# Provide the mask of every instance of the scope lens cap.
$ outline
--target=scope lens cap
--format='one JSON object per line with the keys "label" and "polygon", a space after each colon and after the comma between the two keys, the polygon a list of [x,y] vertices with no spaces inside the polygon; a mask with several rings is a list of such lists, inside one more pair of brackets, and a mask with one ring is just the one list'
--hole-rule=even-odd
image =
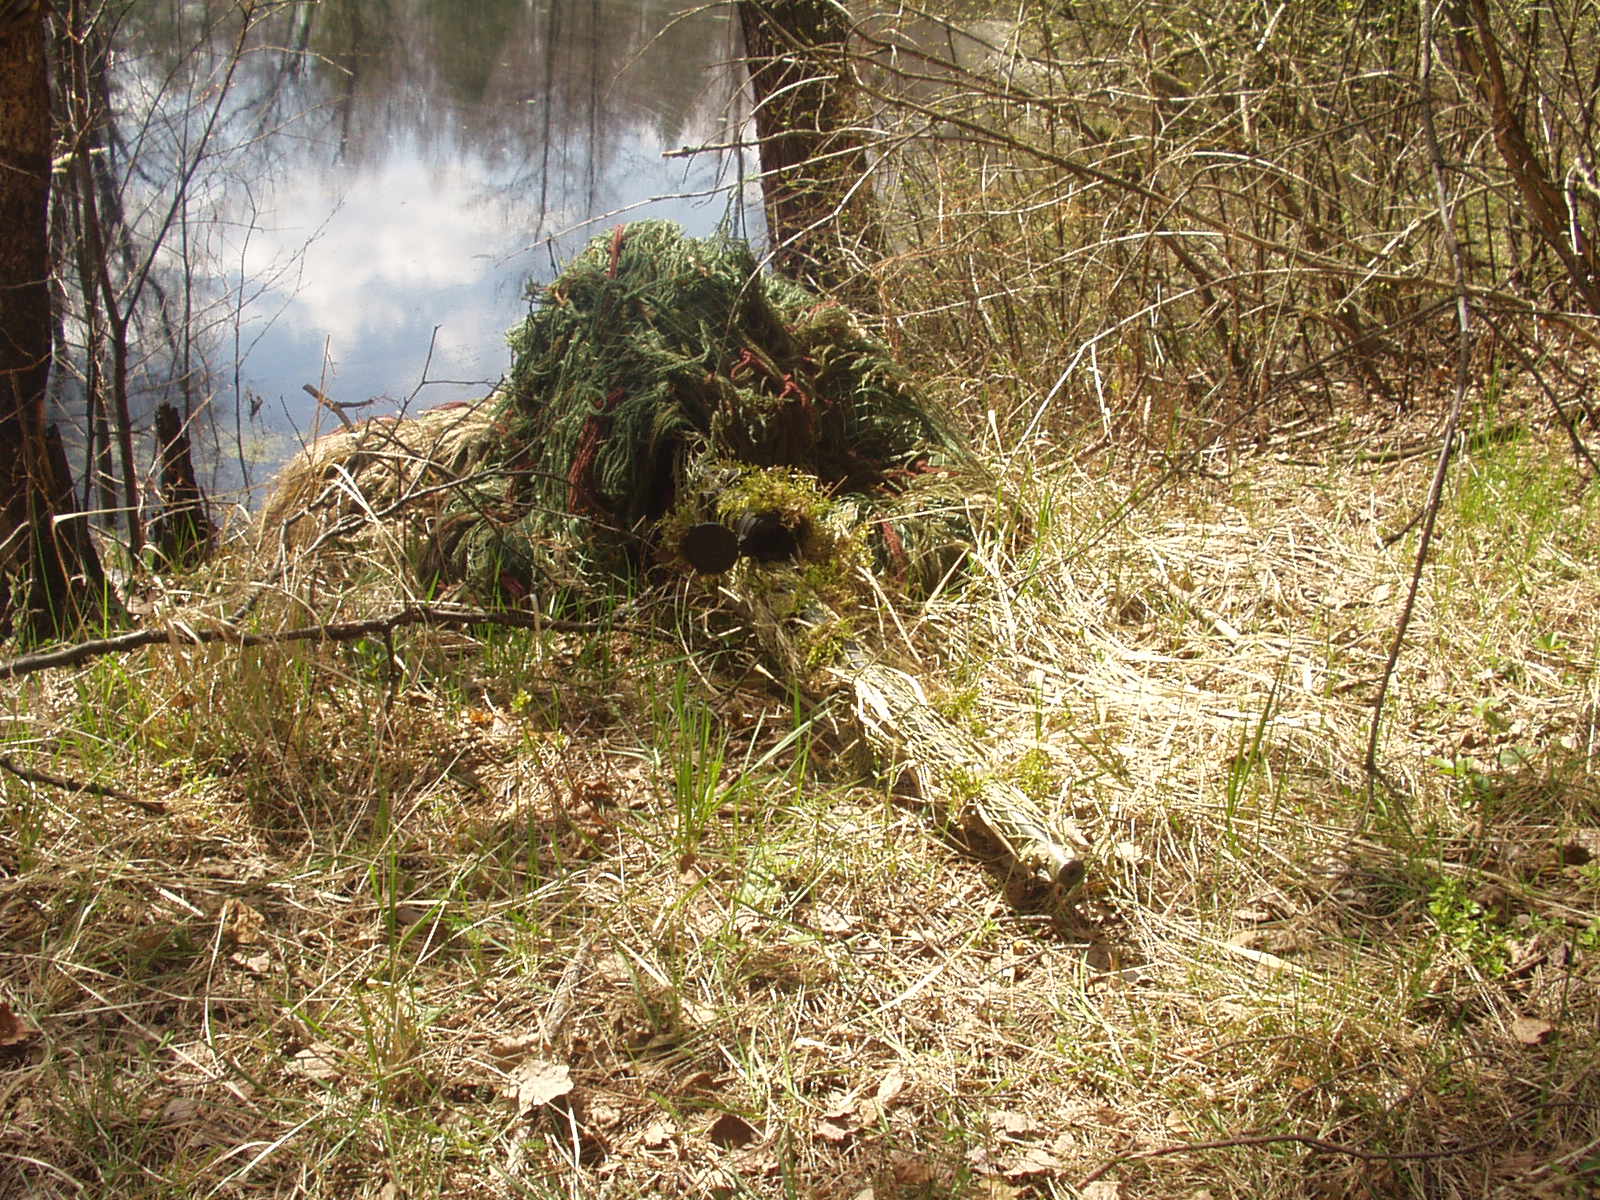
{"label": "scope lens cap", "polygon": [[683,535],[679,549],[683,557],[698,573],[710,575],[725,572],[738,560],[740,548],[738,536],[728,527],[716,522],[705,522],[690,527]]}

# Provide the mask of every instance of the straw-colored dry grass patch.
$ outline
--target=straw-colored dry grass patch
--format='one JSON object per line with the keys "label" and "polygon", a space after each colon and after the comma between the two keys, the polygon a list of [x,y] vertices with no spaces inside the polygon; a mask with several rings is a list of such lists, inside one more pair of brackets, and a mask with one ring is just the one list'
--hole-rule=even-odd
{"label": "straw-colored dry grass patch", "polygon": [[[1138,479],[1016,466],[1002,476],[1005,507],[1030,537],[986,541],[966,584],[881,632],[946,711],[992,748],[994,769],[1097,836],[1099,857],[1077,908],[1055,912],[862,771],[839,702],[794,697],[762,675],[750,649],[622,634],[410,630],[345,646],[163,648],[9,685],[8,754],[168,803],[165,817],[7,777],[0,859],[0,996],[20,1021],[0,1047],[0,1194],[145,1196],[1581,1196],[1600,1167],[1596,726],[1600,599],[1596,503],[1553,438],[1492,445],[1459,464],[1385,716],[1379,758],[1387,781],[1369,794],[1362,763],[1371,705],[1416,545],[1403,530],[1425,493],[1427,466],[1239,458],[1120,513]],[[373,592],[336,592],[291,568],[244,618],[266,627],[382,606],[401,569],[372,560]],[[225,600],[165,599],[193,623],[238,606],[239,584]],[[680,619],[634,605],[627,624]]]}

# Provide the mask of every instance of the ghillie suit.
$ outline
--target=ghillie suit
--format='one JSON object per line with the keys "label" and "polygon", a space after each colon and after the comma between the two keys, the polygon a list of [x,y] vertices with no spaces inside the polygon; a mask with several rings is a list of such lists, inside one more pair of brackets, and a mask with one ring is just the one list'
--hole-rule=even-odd
{"label": "ghillie suit", "polygon": [[[470,522],[476,513],[520,513],[494,533],[448,549],[440,566],[448,578],[482,584],[505,578],[536,582],[528,555],[559,544],[581,576],[591,579],[703,567],[718,561],[708,524],[724,522],[742,553],[769,560],[793,556],[814,531],[805,511],[822,501],[858,507],[883,572],[923,592],[935,585],[971,532],[952,470],[971,471],[967,457],[876,342],[862,332],[846,310],[776,276],[761,274],[746,243],[725,236],[691,240],[668,222],[639,222],[596,240],[538,298],[536,309],[511,335],[514,363],[486,461],[505,472],[473,494],[454,498],[445,522]],[[750,512],[752,488],[771,501],[762,512]]]}
{"label": "ghillie suit", "polygon": [[[348,573],[376,560],[410,561],[413,576],[433,543],[433,530],[450,500],[480,479],[481,462],[490,451],[489,437],[496,409],[491,400],[472,405],[451,404],[410,417],[379,417],[319,437],[282,468],[257,522],[258,553],[298,561],[314,560],[325,572]],[[336,553],[318,554],[326,546]]]}
{"label": "ghillie suit", "polygon": [[[753,631],[786,680],[812,690],[850,683],[866,740],[927,796],[972,817],[1051,887],[1071,888],[1082,875],[1082,861],[1015,787],[989,777],[980,747],[947,727],[909,676],[875,661],[864,636],[890,592],[926,597],[956,572],[973,534],[973,496],[988,490],[981,469],[888,357],[841,306],[760,270],[747,244],[726,236],[693,240],[667,222],[638,222],[593,241],[549,287],[535,293],[532,313],[510,336],[515,362],[503,395],[472,412],[473,435],[454,448],[451,488],[429,487],[407,448],[352,469],[331,457],[298,473],[338,499],[371,470],[433,498],[416,560],[423,582],[454,588],[481,601],[515,601],[557,586],[576,596],[608,590],[620,579],[677,580],[691,597]],[[358,434],[344,434],[345,448],[373,456]],[[388,430],[390,443],[410,448],[422,439]],[[275,521],[294,508],[275,499],[269,510]],[[303,482],[295,491],[302,503],[317,487]]]}

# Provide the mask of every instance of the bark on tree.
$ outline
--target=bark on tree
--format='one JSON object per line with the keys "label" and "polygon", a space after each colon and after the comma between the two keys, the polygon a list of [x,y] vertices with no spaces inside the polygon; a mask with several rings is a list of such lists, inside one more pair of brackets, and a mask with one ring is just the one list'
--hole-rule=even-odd
{"label": "bark on tree", "polygon": [[160,476],[161,509],[150,525],[151,542],[163,560],[176,567],[190,567],[200,564],[209,556],[217,528],[208,513],[205,493],[199,484],[193,463],[188,427],[175,405],[163,403],[156,409],[156,427]]}
{"label": "bark on tree", "polygon": [[38,640],[73,630],[98,609],[105,596],[97,559],[87,536],[57,507],[73,495],[63,456],[51,456],[45,408],[52,353],[48,219],[51,166],[51,128],[46,11],[40,0],[13,0],[0,6],[0,576],[5,576],[4,603],[18,606],[18,631]]}
{"label": "bark on tree", "polygon": [[1592,314],[1600,315],[1600,249],[1578,220],[1578,207],[1570,205],[1532,144],[1518,112],[1485,0],[1447,0],[1444,11],[1453,29],[1456,51],[1461,66],[1473,81],[1488,112],[1495,143],[1522,200],[1523,210],[1536,233],[1560,259],[1574,288]]}
{"label": "bark on tree", "polygon": [[741,0],[738,6],[752,86],[766,214],[778,270],[828,293],[846,289],[862,263],[878,256],[882,240],[870,216],[869,162],[854,115],[853,74],[848,51],[849,18],[836,0]]}

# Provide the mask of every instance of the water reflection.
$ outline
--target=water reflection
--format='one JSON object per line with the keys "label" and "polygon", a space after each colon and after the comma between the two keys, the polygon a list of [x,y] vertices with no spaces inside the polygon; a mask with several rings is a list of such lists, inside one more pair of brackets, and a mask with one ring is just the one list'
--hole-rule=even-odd
{"label": "water reflection", "polygon": [[[300,390],[311,382],[342,402],[382,398],[362,416],[410,402],[423,406],[483,393],[508,365],[503,333],[523,312],[527,279],[543,278],[597,230],[582,223],[672,194],[629,215],[669,216],[702,233],[743,210],[729,202],[729,165],[704,158],[664,160],[660,152],[688,141],[720,140],[736,88],[734,33],[724,13],[708,9],[678,20],[679,0],[322,0],[280,5],[256,27],[229,94],[223,124],[233,147],[222,182],[212,181],[221,221],[213,227],[206,254],[217,298],[247,299],[240,314],[228,317],[219,352],[236,344],[243,365],[213,396],[214,408],[255,416],[257,454],[279,459],[299,436],[334,420]],[[125,30],[124,95],[156,99],[196,48],[221,62],[238,28],[219,3],[139,5]],[[216,69],[195,72],[197,87],[216,86]],[[283,445],[262,447],[260,431],[276,431]]]}

